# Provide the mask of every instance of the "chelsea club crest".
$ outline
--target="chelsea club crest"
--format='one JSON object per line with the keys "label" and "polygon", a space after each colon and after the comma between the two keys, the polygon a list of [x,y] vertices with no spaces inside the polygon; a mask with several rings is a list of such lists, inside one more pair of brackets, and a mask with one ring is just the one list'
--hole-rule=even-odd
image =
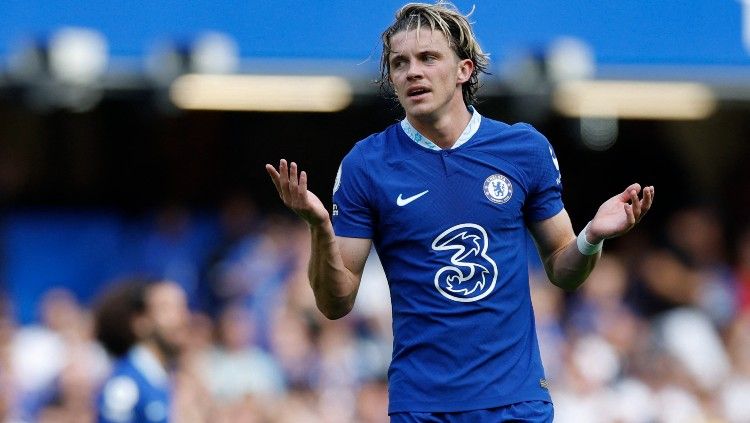
{"label": "chelsea club crest", "polygon": [[487,198],[494,203],[499,204],[503,204],[510,200],[513,192],[512,185],[509,179],[503,175],[499,174],[493,174],[486,179],[483,186],[484,192]]}

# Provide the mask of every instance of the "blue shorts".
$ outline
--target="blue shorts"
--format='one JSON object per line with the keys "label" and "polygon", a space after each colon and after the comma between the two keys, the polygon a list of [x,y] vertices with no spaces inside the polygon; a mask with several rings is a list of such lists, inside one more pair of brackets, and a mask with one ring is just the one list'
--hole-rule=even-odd
{"label": "blue shorts", "polygon": [[461,412],[411,412],[395,413],[391,415],[391,423],[495,423],[506,422],[549,423],[553,421],[554,415],[553,403],[543,401],[526,401],[496,408]]}

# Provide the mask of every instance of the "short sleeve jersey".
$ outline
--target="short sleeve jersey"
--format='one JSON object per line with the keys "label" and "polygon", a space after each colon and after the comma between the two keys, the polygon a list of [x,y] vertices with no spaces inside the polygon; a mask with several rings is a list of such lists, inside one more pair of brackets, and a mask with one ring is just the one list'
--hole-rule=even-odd
{"label": "short sleeve jersey", "polygon": [[169,422],[171,396],[170,387],[166,374],[152,355],[140,347],[135,347],[127,355],[116,362],[112,373],[104,383],[97,399],[97,422],[102,423],[165,423]]}
{"label": "short sleeve jersey", "polygon": [[389,412],[452,412],[497,407],[522,401],[537,400],[550,401],[538,346],[529,290],[526,223],[548,219],[563,210],[560,173],[555,153],[546,138],[528,124],[510,125],[483,117],[477,131],[468,141],[451,150],[432,150],[413,141],[398,123],[357,143],[343,160],[335,182],[332,218],[336,236],[372,239],[389,282],[393,315],[394,349],[389,374]]}

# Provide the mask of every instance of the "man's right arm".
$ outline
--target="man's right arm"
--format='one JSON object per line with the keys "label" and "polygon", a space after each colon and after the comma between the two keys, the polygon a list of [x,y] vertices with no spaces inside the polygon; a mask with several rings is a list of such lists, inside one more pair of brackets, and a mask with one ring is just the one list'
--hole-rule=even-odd
{"label": "man's right arm", "polygon": [[286,160],[281,159],[278,171],[271,165],[267,163],[266,168],[284,204],[308,223],[311,231],[311,255],[308,272],[309,280],[315,296],[317,306],[325,316],[331,319],[337,319],[349,313],[353,306],[359,286],[363,269],[371,247],[371,239],[338,237],[335,235],[328,211],[316,195],[307,190],[307,174],[303,171],[298,174],[296,163],[287,164]]}

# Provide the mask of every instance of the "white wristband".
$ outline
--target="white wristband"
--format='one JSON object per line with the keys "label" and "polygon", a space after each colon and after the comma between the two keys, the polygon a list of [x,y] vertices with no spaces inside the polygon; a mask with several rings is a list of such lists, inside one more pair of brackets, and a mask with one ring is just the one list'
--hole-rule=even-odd
{"label": "white wristband", "polygon": [[576,241],[579,252],[584,255],[588,256],[596,254],[602,250],[603,240],[595,244],[589,243],[586,237],[590,223],[590,221],[578,235]]}

